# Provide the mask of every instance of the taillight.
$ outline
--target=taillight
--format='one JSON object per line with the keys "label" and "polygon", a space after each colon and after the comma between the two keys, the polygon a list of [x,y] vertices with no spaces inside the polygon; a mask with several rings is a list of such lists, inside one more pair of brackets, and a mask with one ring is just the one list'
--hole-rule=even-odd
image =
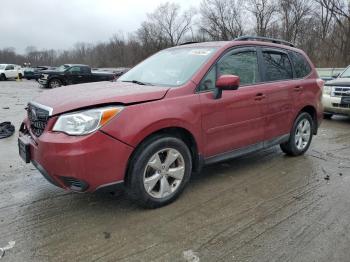
{"label": "taillight", "polygon": [[319,85],[319,88],[323,89],[325,81],[319,78],[316,80],[318,87]]}

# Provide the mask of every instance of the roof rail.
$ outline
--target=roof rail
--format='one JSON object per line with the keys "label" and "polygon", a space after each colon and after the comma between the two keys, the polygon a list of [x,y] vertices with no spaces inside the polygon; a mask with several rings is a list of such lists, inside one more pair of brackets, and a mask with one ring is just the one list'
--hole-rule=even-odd
{"label": "roof rail", "polygon": [[190,42],[185,42],[178,45],[180,46],[185,45],[199,43],[196,41],[188,41]]}
{"label": "roof rail", "polygon": [[262,41],[269,42],[273,43],[286,45],[288,46],[295,47],[295,45],[290,42],[284,40],[271,38],[267,37],[253,36],[249,36],[250,35],[246,36],[242,36],[234,39],[233,41],[251,41],[249,40],[256,41]]}

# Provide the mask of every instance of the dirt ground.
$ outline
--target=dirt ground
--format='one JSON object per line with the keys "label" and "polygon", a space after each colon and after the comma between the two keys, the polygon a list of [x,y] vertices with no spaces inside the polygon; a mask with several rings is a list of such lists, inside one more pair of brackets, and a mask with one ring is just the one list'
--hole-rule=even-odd
{"label": "dirt ground", "polygon": [[[324,121],[308,152],[303,156],[294,158],[285,156],[278,147],[222,163],[206,167],[201,174],[193,177],[186,191],[174,204],[155,210],[143,210],[128,200],[124,194],[80,194],[67,192],[48,183],[33,166],[24,164],[17,154],[17,135],[0,140],[0,247],[6,246],[9,241],[16,241],[14,247],[8,251],[0,261],[187,261],[274,261],[350,261],[350,118],[335,117]],[[0,82],[0,122],[12,120],[17,130],[25,114],[25,104],[41,92],[48,92],[39,88],[35,81]]]}

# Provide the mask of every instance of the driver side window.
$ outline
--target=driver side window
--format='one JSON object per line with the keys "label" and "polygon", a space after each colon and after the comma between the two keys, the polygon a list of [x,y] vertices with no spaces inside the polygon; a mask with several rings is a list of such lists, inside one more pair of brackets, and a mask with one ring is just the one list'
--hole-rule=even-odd
{"label": "driver side window", "polygon": [[212,68],[202,81],[201,80],[200,87],[200,91],[213,90],[215,89],[215,83],[218,77],[222,75],[236,75],[240,77],[240,81],[241,85],[247,85],[256,83],[260,81],[259,76],[257,54],[255,50],[240,51],[234,50],[223,56]]}

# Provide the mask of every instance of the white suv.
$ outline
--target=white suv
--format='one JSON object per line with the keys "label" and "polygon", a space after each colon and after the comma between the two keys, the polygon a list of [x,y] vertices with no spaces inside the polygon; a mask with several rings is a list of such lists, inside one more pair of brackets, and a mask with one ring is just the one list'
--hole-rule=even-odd
{"label": "white suv", "polygon": [[325,83],[323,95],[324,117],[327,118],[331,118],[333,114],[337,114],[350,115],[350,65],[335,79]]}
{"label": "white suv", "polygon": [[17,77],[21,79],[23,76],[23,70],[21,67],[21,66],[13,64],[0,64],[0,80],[3,81],[9,79],[13,79],[17,78]]}

